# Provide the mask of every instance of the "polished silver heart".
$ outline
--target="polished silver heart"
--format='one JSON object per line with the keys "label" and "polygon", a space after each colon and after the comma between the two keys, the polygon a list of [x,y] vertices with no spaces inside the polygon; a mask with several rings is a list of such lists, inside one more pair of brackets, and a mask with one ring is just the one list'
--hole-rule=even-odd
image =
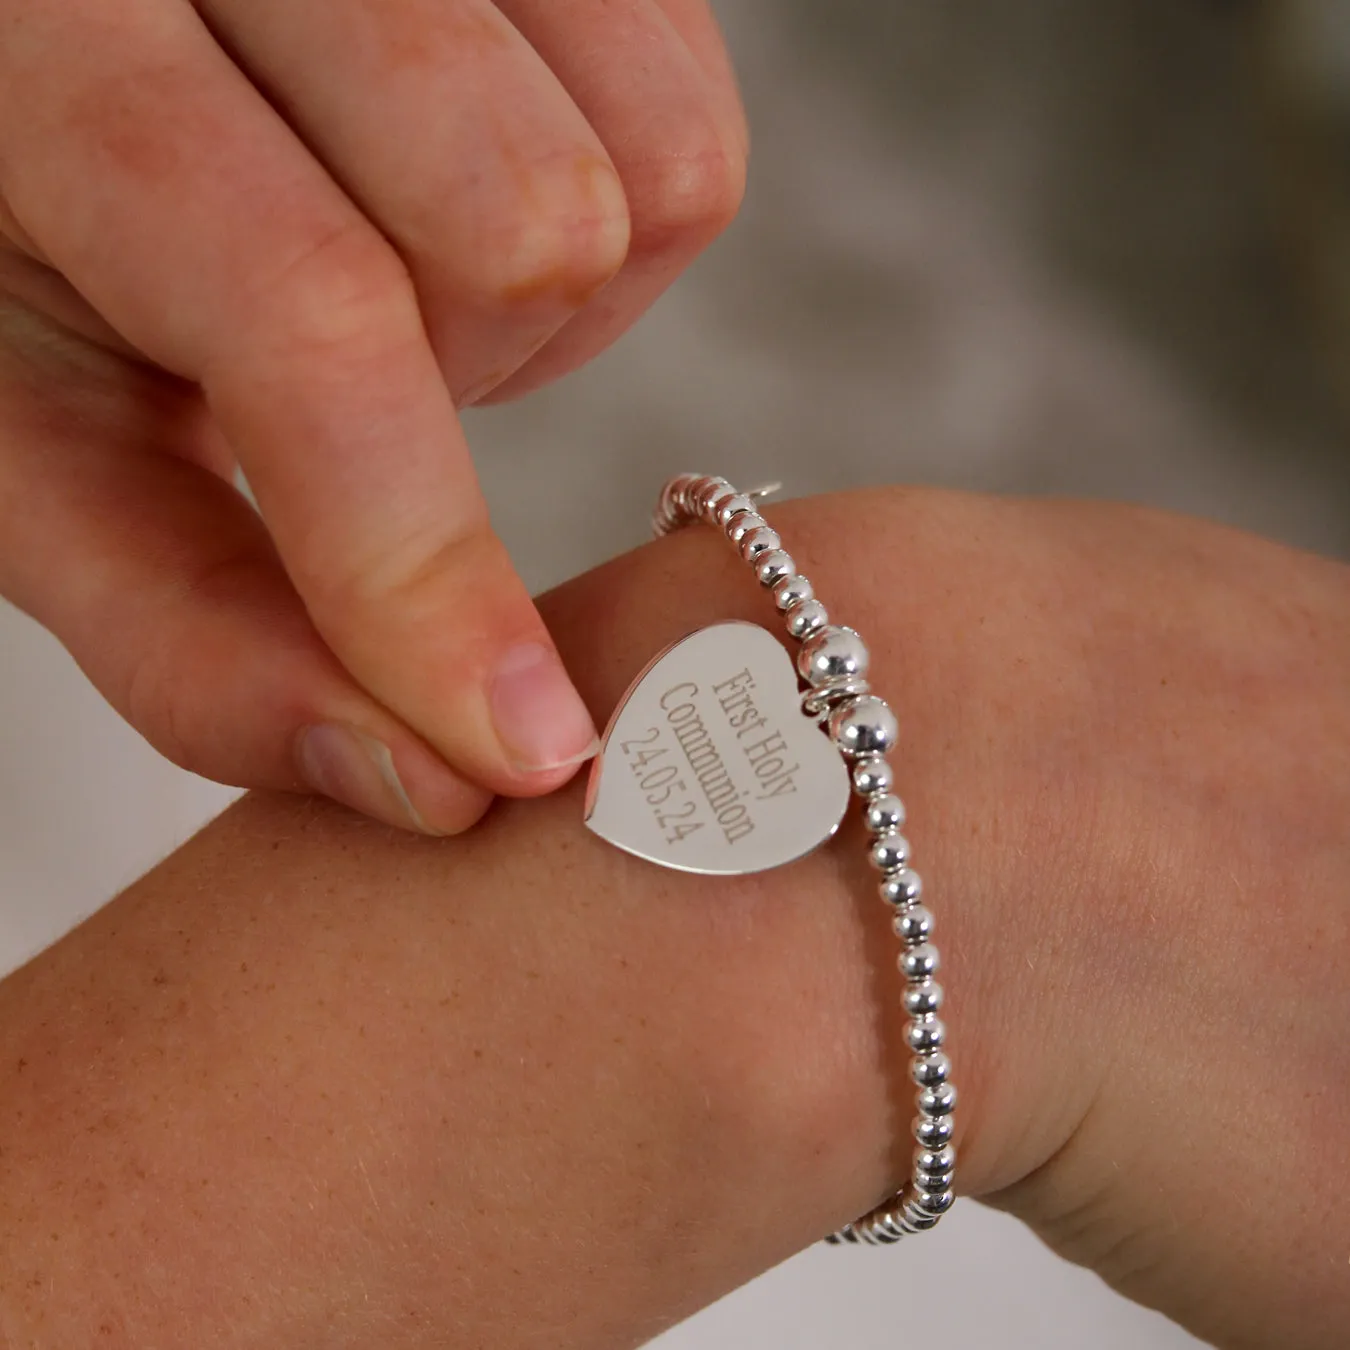
{"label": "polished silver heart", "polygon": [[801,712],[798,679],[789,655],[768,631],[749,622],[726,622],[700,630],[667,648],[644,669],[615,710],[592,768],[586,803],[586,822],[593,831],[620,848],[663,866],[705,874],[744,874],[776,867],[805,855],[834,835],[847,808],[851,787],[843,759],[822,730]]}

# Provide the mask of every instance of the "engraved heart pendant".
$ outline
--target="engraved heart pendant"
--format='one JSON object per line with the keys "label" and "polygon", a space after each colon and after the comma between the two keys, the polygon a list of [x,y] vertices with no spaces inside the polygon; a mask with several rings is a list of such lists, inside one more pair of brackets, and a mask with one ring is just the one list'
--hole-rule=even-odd
{"label": "engraved heart pendant", "polygon": [[626,851],[663,866],[696,873],[730,875],[767,870],[804,856],[835,834],[850,801],[849,776],[843,760],[824,732],[801,711],[798,681],[790,656],[769,632],[755,624],[737,621],[707,627],[673,644],[650,662],[628,691],[611,719],[590,775],[585,819],[592,831]]}

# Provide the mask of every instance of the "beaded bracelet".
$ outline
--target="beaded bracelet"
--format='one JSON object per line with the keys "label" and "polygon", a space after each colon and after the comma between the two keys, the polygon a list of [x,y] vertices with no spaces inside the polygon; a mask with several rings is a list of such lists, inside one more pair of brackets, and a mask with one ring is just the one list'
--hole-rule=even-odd
{"label": "beaded bracelet", "polygon": [[943,1002],[930,914],[902,832],[906,811],[893,790],[893,771],[884,756],[897,743],[897,719],[867,683],[868,651],[856,631],[831,624],[828,613],[756,506],[776,485],[741,494],[723,478],[681,473],[663,487],[652,525],[659,536],[699,521],[721,529],[772,596],[797,647],[795,671],[778,641],[759,625],[731,621],[703,629],[666,648],[639,674],[611,720],[591,774],[586,806],[587,825],[616,846],[664,866],[710,875],[739,875],[781,865],[805,854],[834,836],[852,795],[862,798],[871,865],[881,873],[880,896],[894,911],[893,929],[904,945],[897,963],[905,980],[906,1041],[914,1056],[909,1070],[918,1089],[912,1176],[896,1195],[825,1240],[886,1245],[935,1226],[954,1201],[953,1109],[957,1100],[939,1012]]}

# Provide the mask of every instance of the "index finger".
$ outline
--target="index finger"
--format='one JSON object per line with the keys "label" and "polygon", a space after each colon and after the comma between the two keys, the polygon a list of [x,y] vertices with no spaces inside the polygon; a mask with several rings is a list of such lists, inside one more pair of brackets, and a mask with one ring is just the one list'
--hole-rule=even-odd
{"label": "index finger", "polygon": [[[594,726],[561,667],[545,628],[490,524],[461,430],[422,322],[415,292],[400,258],[224,54],[190,7],[140,0],[109,8],[84,0],[27,15],[22,42],[6,42],[0,67],[0,185],[15,214],[53,262],[124,336],[160,365],[199,382],[250,479],[286,566],[320,631],[352,675],[463,772],[497,791],[527,793],[555,787],[594,746]],[[60,89],[46,72],[62,69]]]}

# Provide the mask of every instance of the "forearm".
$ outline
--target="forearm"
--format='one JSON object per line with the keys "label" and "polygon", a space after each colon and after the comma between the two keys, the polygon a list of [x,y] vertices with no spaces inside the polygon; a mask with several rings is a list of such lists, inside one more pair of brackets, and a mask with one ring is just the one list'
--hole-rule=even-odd
{"label": "forearm", "polygon": [[[0,1317],[15,1350],[92,1344],[104,1325],[109,1347],[446,1344],[598,1350],[635,1344],[868,1207],[907,1171],[910,1105],[891,939],[854,839],[764,876],[709,881],[655,869],[601,843],[581,827],[579,788],[542,802],[504,804],[466,838],[421,843],[310,802],[251,798],[70,937],[0,987],[0,1056],[8,1106],[0,1116]],[[1259,1110],[1242,1072],[1254,1052],[1250,1032],[1213,1014],[1245,997],[1255,967],[1278,998],[1286,974],[1252,962],[1247,935],[1196,898],[1195,878],[1212,873],[1214,841],[1185,816],[1196,791],[1180,780],[1140,814],[1126,750],[1142,735],[1092,672],[1118,669],[1053,626],[1065,589],[1095,586],[1091,566],[1072,576],[1052,544],[1053,518],[959,499],[929,498],[916,513],[901,495],[791,505],[774,514],[834,611],[870,638],[877,685],[906,714],[901,775],[941,928],[961,1110],[961,1190],[1002,1193],[1070,1253],[1226,1345],[1262,1325],[1284,1345],[1330,1347],[1347,1305],[1339,1275],[1303,1263],[1278,1236],[1283,1224],[1329,1249],[1346,1237],[1343,1215],[1290,1189],[1263,1201],[1270,1226],[1240,1229],[1247,1199],[1230,1185],[1286,1144],[1320,1176],[1345,1174],[1329,1125],[1345,1104],[1324,1094],[1320,1133]],[[713,618],[766,618],[765,601],[708,533],[695,531],[621,560],[548,598],[544,608],[580,685],[602,718],[652,651]],[[1304,1017],[1322,1051],[1339,1043],[1335,1001]],[[1336,946],[1290,978],[1335,988]],[[1168,1223],[1132,1231],[1144,1194],[1166,1193]],[[1140,897],[1158,894],[1147,953],[1135,954]],[[1218,836],[1221,854],[1262,885],[1241,840]],[[889,583],[925,560],[924,600]],[[855,529],[861,504],[904,529]],[[1176,843],[1166,894],[1158,891],[1158,858]],[[1148,1261],[1184,1266],[1194,1287],[1151,1269]],[[1174,688],[1190,677],[1161,649]],[[1168,1094],[1189,1081],[1196,1091],[1173,1109]],[[1168,1057],[1146,1053],[1174,1025]],[[1073,735],[1085,714],[1105,731]],[[1137,781],[1168,782],[1150,762]],[[1124,1260],[1105,1247],[1125,1229]]]}
{"label": "forearm", "polygon": [[[665,873],[609,848],[582,829],[577,791],[542,802],[501,805],[481,828],[456,841],[421,843],[310,801],[251,798],[0,990],[0,1025],[9,1105],[0,1124],[5,1173],[0,1189],[0,1300],[14,1347],[86,1345],[107,1325],[112,1346],[372,1345],[394,1343],[569,1347],[634,1344],[880,1199],[892,1175],[891,1081],[876,1016],[882,994],[866,953],[885,916],[854,901],[867,878],[841,874],[861,850],[829,850],[783,873],[723,882]],[[752,607],[758,598],[702,538],[617,567],[553,600],[554,625],[597,709],[607,708],[652,649],[694,623]]]}

